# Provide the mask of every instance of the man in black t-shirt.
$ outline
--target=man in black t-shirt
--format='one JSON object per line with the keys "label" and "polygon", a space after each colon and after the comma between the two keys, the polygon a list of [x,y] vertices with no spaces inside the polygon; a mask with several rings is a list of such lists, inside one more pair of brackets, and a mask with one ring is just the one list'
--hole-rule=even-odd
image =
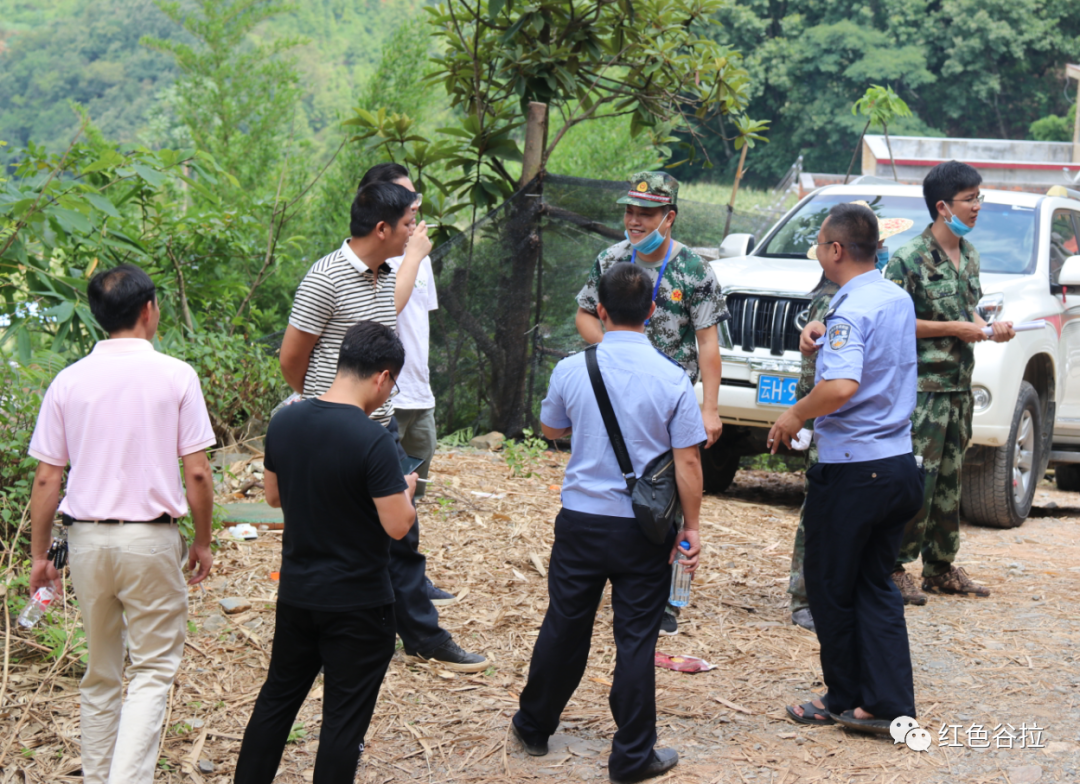
{"label": "man in black t-shirt", "polygon": [[380,686],[395,647],[394,593],[388,569],[390,541],[404,537],[416,519],[412,501],[417,475],[403,476],[394,439],[385,428],[368,418],[392,396],[404,362],[404,350],[394,331],[373,321],[361,321],[347,330],[340,349],[336,378],[325,394],[282,409],[271,421],[266,438],[264,487],[268,504],[283,507],[285,522],[275,633],[268,674],[247,725],[234,779],[245,784],[271,784],[293,722],[320,668],[324,669],[323,719],[315,765],[315,781],[331,784],[353,782]]}

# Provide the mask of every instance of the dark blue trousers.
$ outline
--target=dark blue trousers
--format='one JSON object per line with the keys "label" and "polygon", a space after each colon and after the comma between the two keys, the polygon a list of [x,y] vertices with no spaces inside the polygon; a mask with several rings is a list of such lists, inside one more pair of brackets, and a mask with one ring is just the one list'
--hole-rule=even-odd
{"label": "dark blue trousers", "polygon": [[834,715],[859,706],[878,718],[890,720],[902,715],[915,717],[912,666],[902,598],[890,576],[898,554],[905,525],[923,505],[923,472],[910,454],[858,463],[818,463],[807,471],[808,489],[805,511],[805,577],[807,594],[820,645],[820,661],[828,693],[824,704]]}
{"label": "dark blue trousers", "polygon": [[654,545],[645,538],[634,519],[587,514],[564,509],[557,515],[548,578],[549,604],[532,656],[527,683],[521,695],[519,712],[512,718],[520,734],[531,743],[541,743],[556,731],[563,710],[582,679],[587,663],[596,612],[607,580],[612,582],[613,629],[617,653],[609,704],[617,726],[609,759],[609,774],[616,778],[630,777],[649,765],[656,740],[654,652],[670,583],[670,567],[667,562],[676,535],[673,527],[664,545]]}
{"label": "dark blue trousers", "polygon": [[[391,581],[395,596],[395,611],[397,630],[407,653],[428,652],[451,638],[450,633],[439,626],[438,612],[428,596],[426,584],[426,557],[418,550],[419,536],[418,519],[401,540],[391,540],[389,566]],[[400,444],[397,420],[392,417],[387,429],[396,440],[399,457],[405,457],[406,453]]]}

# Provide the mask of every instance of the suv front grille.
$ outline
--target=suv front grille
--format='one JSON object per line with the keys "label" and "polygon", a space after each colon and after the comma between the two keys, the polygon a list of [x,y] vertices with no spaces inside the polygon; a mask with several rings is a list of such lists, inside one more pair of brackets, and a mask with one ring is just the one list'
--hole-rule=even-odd
{"label": "suv front grille", "polygon": [[801,328],[796,322],[796,316],[810,306],[811,300],[807,298],[795,298],[748,294],[735,292],[727,295],[726,300],[731,317],[730,328],[733,344],[748,352],[753,351],[757,348],[768,348],[771,354],[779,356],[788,351],[798,351]]}

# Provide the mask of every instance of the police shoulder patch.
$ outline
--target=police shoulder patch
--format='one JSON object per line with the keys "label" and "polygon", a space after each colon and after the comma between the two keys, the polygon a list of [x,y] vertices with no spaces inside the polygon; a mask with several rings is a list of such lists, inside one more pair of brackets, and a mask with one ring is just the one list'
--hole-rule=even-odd
{"label": "police shoulder patch", "polygon": [[828,343],[833,350],[838,350],[844,347],[848,341],[851,329],[850,325],[841,323],[830,326],[828,330]]}

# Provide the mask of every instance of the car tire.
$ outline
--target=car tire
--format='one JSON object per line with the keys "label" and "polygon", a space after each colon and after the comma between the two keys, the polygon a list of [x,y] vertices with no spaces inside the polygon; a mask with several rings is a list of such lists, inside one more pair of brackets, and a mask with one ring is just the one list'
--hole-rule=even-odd
{"label": "car tire", "polygon": [[1036,487],[1041,476],[1037,469],[1041,464],[1042,438],[1042,405],[1035,388],[1025,380],[1020,386],[1007,444],[999,448],[987,450],[987,458],[980,464],[964,464],[962,478],[962,512],[970,523],[997,528],[1013,528],[1021,526],[1030,512]]}
{"label": "car tire", "polygon": [[1058,490],[1070,492],[1075,492],[1080,491],[1080,465],[1074,464],[1059,464],[1054,467],[1055,484]]}
{"label": "car tire", "polygon": [[704,493],[715,494],[723,493],[731,484],[739,468],[739,455],[718,442],[710,449],[701,448],[703,483]]}

